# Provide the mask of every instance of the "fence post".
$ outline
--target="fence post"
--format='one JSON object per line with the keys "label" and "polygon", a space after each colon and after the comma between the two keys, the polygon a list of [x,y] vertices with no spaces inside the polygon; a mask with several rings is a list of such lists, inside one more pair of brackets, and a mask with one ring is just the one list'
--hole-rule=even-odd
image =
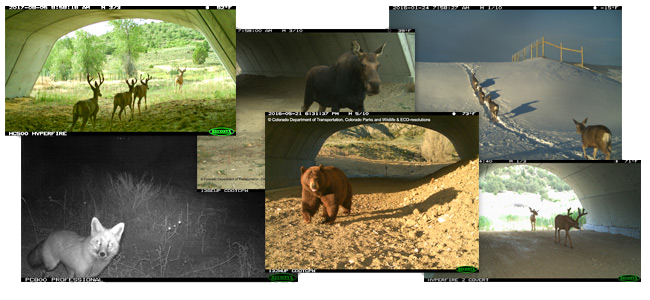
{"label": "fence post", "polygon": [[532,53],[532,49],[533,47],[531,43],[530,48],[530,58],[532,59],[533,58]]}
{"label": "fence post", "polygon": [[542,40],[542,57],[545,57],[545,39],[543,35]]}
{"label": "fence post", "polygon": [[584,57],[583,46],[581,46],[581,67],[584,68]]}
{"label": "fence post", "polygon": [[524,47],[523,52],[523,57],[525,61],[526,55],[525,50],[526,50]]}
{"label": "fence post", "polygon": [[561,58],[561,60],[559,61],[563,62],[563,47],[561,42],[560,44]]}

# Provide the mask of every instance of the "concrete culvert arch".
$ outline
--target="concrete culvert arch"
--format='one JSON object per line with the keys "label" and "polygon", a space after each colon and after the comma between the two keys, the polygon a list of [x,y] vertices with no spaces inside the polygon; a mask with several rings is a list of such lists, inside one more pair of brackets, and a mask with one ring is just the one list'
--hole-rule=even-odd
{"label": "concrete culvert arch", "polygon": [[29,95],[48,56],[55,42],[64,35],[75,30],[94,23],[110,20],[132,18],[154,19],[174,23],[194,29],[200,32],[204,35],[231,77],[235,80],[236,50],[236,10],[165,10],[161,9],[151,10],[126,10],[6,10],[5,17],[5,98],[25,97]]}
{"label": "concrete culvert arch", "polygon": [[418,179],[434,173],[438,170],[459,160],[458,156],[452,143],[444,135],[420,126],[400,123],[374,123],[372,124],[358,125],[344,129],[333,134],[325,141],[316,158],[314,165],[335,166],[340,169],[350,178],[374,178],[379,177],[406,180]]}
{"label": "concrete culvert arch", "polygon": [[[339,116],[267,116],[266,131],[266,179],[265,208],[267,212],[265,227],[267,250],[265,264],[268,269],[280,267],[335,270],[354,269],[414,270],[419,269],[451,270],[461,266],[479,266],[478,216],[478,116],[463,116],[447,114],[367,114],[356,116],[344,113]],[[458,153],[451,160],[437,165],[424,161],[418,152],[425,131],[435,131],[445,136]],[[331,153],[330,163],[324,162],[321,153]],[[292,249],[304,249],[289,257],[284,254]],[[341,204],[333,203],[329,199],[341,199]],[[332,134],[334,142],[325,142]],[[301,166],[310,168],[302,173]],[[324,168],[312,167],[323,163]],[[352,132],[345,135],[341,130]],[[418,169],[416,174],[409,168]]]}
{"label": "concrete culvert arch", "polygon": [[[297,124],[286,122],[267,122],[266,127],[266,189],[273,189],[297,185],[300,175],[300,166],[314,166],[316,157],[328,137],[340,130],[363,124],[371,124],[376,122],[354,122],[329,123],[309,122]],[[461,159],[470,159],[478,157],[478,116],[460,116],[442,115],[440,116],[429,116],[432,122],[423,122],[405,121],[400,123],[416,125],[439,132],[448,138],[454,146]],[[387,115],[373,115],[372,118],[395,118],[395,116]]]}
{"label": "concrete culvert arch", "polygon": [[[552,228],[532,231],[532,227],[511,231],[480,231],[481,272],[477,274],[462,276],[469,277],[502,278],[607,278],[614,280],[620,276],[629,274],[640,276],[641,268],[641,163],[612,163],[568,162],[530,162],[523,165],[544,169],[554,174],[571,187],[587,214],[581,218],[585,223],[580,230],[573,228],[569,231],[573,248],[564,245],[565,231],[561,231],[559,244],[554,241],[554,216],[550,223]],[[480,177],[483,181],[488,175],[499,169],[518,164],[500,163],[482,163],[480,167]],[[500,201],[498,194],[496,199],[490,199],[482,192],[480,202],[481,217],[490,202]],[[527,205],[521,205],[515,209],[529,214]],[[576,213],[578,208],[574,206],[571,212]]]}

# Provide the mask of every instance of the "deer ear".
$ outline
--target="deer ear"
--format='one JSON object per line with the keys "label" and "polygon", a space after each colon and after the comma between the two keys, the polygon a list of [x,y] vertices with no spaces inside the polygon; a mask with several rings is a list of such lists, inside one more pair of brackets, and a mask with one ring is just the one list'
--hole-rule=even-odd
{"label": "deer ear", "polygon": [[584,118],[586,119],[582,122],[585,126],[587,122],[587,120],[588,118]]}

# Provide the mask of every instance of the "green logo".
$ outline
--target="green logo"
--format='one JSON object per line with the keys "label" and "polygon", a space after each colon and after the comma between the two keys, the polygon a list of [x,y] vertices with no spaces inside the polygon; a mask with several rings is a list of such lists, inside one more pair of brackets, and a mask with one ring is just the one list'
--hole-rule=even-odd
{"label": "green logo", "polygon": [[221,136],[233,135],[235,132],[235,130],[229,128],[221,127],[217,127],[219,128],[214,128],[209,130],[210,135]]}
{"label": "green logo", "polygon": [[463,266],[456,268],[456,271],[460,273],[474,273],[478,271],[478,269],[472,266]]}
{"label": "green logo", "polygon": [[618,277],[618,280],[624,282],[636,282],[640,281],[640,277],[639,277],[635,275],[623,275]]}
{"label": "green logo", "polygon": [[269,276],[268,275],[268,279],[273,282],[294,282],[297,280],[297,276],[295,274],[285,273],[276,273]]}

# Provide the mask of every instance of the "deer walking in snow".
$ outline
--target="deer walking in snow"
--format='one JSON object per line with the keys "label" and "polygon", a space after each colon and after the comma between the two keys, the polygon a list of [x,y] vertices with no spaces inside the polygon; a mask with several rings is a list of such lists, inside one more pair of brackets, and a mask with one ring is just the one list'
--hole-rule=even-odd
{"label": "deer walking in snow", "polygon": [[573,120],[576,126],[576,133],[581,134],[582,142],[582,146],[584,157],[588,159],[586,152],[586,148],[590,147],[594,147],[593,159],[596,159],[597,150],[601,150],[606,156],[606,160],[610,160],[611,148],[611,132],[606,126],[602,125],[596,125],[586,126],[587,118],[582,122],[577,122],[574,118]]}
{"label": "deer walking in snow", "polygon": [[491,96],[492,95],[488,95],[486,99],[487,104],[491,115],[492,120],[495,122],[497,122],[497,118],[499,109],[499,105],[492,101]]}
{"label": "deer walking in snow", "polygon": [[472,82],[472,86],[475,91],[477,91],[478,87],[478,81],[475,76],[475,74],[476,73],[472,72],[471,77]]}

